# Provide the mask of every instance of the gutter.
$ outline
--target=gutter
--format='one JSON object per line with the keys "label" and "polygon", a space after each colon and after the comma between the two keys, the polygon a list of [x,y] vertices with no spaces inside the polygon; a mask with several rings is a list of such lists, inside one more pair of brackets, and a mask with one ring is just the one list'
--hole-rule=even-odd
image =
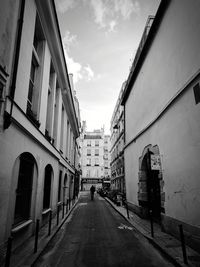
{"label": "gutter", "polygon": [[17,37],[16,42],[16,46],[14,58],[13,72],[11,84],[10,91],[11,104],[10,113],[5,112],[4,115],[4,129],[8,129],[11,124],[12,113],[13,109],[15,92],[16,88],[16,82],[18,67],[20,50],[22,33],[23,23],[24,12],[25,4],[25,0],[21,0],[20,15],[18,21]]}

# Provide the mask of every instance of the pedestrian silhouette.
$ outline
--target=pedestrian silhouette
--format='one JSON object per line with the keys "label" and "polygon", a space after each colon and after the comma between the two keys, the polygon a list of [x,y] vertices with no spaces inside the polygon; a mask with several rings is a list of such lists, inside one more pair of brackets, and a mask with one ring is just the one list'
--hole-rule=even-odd
{"label": "pedestrian silhouette", "polygon": [[90,189],[91,199],[92,201],[94,198],[95,186],[94,188],[93,184]]}

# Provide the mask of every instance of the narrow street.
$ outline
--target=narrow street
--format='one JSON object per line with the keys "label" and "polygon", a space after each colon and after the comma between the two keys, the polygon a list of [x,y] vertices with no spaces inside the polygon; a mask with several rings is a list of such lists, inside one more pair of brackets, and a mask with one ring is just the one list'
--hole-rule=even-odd
{"label": "narrow street", "polygon": [[57,267],[55,266],[80,267],[133,267],[168,266],[172,266],[153,246],[140,234],[119,214],[111,207],[109,203],[97,194],[95,196],[95,200],[91,202],[88,192],[83,192],[77,205],[65,223],[57,234],[48,245],[33,266],[35,267],[48,266]]}

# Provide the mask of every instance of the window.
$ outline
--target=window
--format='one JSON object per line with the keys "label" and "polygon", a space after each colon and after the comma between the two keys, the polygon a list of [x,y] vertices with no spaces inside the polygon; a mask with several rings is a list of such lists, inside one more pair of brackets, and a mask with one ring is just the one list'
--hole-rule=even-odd
{"label": "window", "polygon": [[95,156],[99,156],[99,149],[95,149]]}
{"label": "window", "polygon": [[90,170],[87,170],[86,173],[86,177],[90,177]]}
{"label": "window", "polygon": [[62,177],[62,171],[60,171],[59,175],[59,179],[58,192],[58,202],[62,201],[61,200],[61,191]]}
{"label": "window", "polygon": [[106,160],[104,165],[107,170],[108,168],[108,162]]}
{"label": "window", "polygon": [[47,165],[45,169],[45,172],[44,187],[43,204],[43,208],[44,210],[49,208],[50,206],[51,189],[51,181],[52,171],[52,167],[49,165]]}
{"label": "window", "polygon": [[91,146],[91,140],[87,140],[87,146]]}
{"label": "window", "polygon": [[27,109],[26,111],[27,115],[32,122],[39,128],[40,124],[38,120],[37,121],[39,106],[39,101],[40,89],[39,82],[42,71],[42,67],[40,64],[40,59],[42,59],[43,55],[43,41],[45,40],[40,21],[38,15],[36,18],[35,29],[33,45],[32,54],[32,58],[30,72],[29,87],[28,91],[27,104]]}
{"label": "window", "polygon": [[99,159],[97,158],[95,158],[95,166],[99,166]]}
{"label": "window", "polygon": [[34,163],[34,158],[28,153],[23,153],[20,157],[20,161],[18,179],[18,183],[16,193],[15,213],[14,214],[14,225],[15,225],[25,220],[29,219],[30,213],[31,204],[32,190],[33,177]]}
{"label": "window", "polygon": [[91,166],[91,159],[89,157],[87,160],[87,166]]}
{"label": "window", "polygon": [[91,149],[87,149],[87,156],[91,156]]}
{"label": "window", "polygon": [[97,140],[95,140],[95,146],[99,146],[99,141]]}
{"label": "window", "polygon": [[36,71],[37,66],[36,65],[34,61],[35,60],[32,60],[31,65],[30,77],[29,84],[28,98],[27,103],[27,115],[31,115],[36,118],[37,114],[34,114],[33,111],[33,99],[34,87]]}

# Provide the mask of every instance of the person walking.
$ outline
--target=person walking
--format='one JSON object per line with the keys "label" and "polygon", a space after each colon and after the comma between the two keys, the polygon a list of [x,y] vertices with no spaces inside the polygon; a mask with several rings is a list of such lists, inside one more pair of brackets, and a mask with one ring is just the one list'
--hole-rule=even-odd
{"label": "person walking", "polygon": [[94,198],[95,186],[94,188],[93,184],[90,189],[91,199],[92,201]]}

